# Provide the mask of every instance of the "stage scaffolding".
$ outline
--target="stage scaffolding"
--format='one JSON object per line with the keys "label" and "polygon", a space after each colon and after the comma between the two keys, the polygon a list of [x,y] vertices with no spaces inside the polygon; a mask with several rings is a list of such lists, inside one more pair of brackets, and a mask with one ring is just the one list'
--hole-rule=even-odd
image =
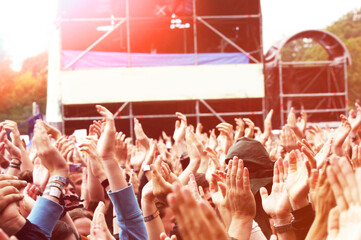
{"label": "stage scaffolding", "polygon": [[[260,4],[258,1],[259,12],[255,14],[223,15],[209,15],[205,16],[197,15],[197,0],[193,0],[193,12],[192,16],[181,17],[191,19],[193,26],[193,33],[194,65],[198,65],[198,55],[199,51],[198,30],[199,26],[201,25],[207,28],[217,35],[237,51],[246,55],[249,59],[251,64],[263,64],[264,59],[263,55],[262,34],[262,17]],[[130,0],[126,0],[126,6],[125,17],[77,18],[60,18],[60,23],[93,22],[106,23],[113,22],[112,27],[92,43],[67,65],[62,67],[61,71],[73,71],[72,67],[89,52],[116,30],[123,26],[126,28],[126,36],[127,40],[126,47],[126,51],[128,55],[128,67],[132,67],[131,55],[132,51],[130,28],[131,21],[137,18],[129,15],[129,6]],[[230,20],[243,20],[246,19],[254,19],[258,21],[259,32],[257,48],[247,51],[233,40],[222,33],[222,29],[218,29],[213,24],[216,20],[218,24]],[[196,117],[198,123],[201,117],[216,117],[220,122],[224,122],[223,116],[247,116],[254,115],[262,118],[264,114],[264,102],[262,102],[262,108],[254,111],[243,111],[221,112],[214,110],[210,104],[204,99],[196,99],[194,107],[194,113],[184,114],[188,117]],[[114,115],[114,119],[129,119],[130,130],[133,128],[133,118],[149,119],[156,118],[175,118],[175,114],[159,114],[137,115],[133,115],[133,103],[131,101],[120,103],[121,105]],[[101,118],[96,116],[92,117],[74,116],[66,117],[64,111],[64,103],[61,105],[63,121],[79,121],[96,120]],[[203,105],[209,112],[200,112],[200,105]],[[127,114],[122,114],[122,110],[128,108]],[[133,136],[133,131],[130,131],[132,138]]]}
{"label": "stage scaffolding", "polygon": [[[267,109],[275,108],[279,115],[278,125],[282,126],[286,123],[288,113],[291,107],[295,107],[298,114],[302,111],[307,113],[310,122],[333,121],[339,120],[339,114],[347,114],[348,95],[347,92],[347,65],[351,63],[351,59],[348,51],[341,41],[335,36],[328,32],[319,30],[309,30],[298,33],[291,37],[280,42],[272,47],[266,54],[266,70],[267,74],[266,81],[266,95]],[[295,40],[306,38],[310,38],[321,45],[327,52],[329,56],[329,60],[319,61],[292,61],[290,62],[282,61],[281,50],[288,43]]]}

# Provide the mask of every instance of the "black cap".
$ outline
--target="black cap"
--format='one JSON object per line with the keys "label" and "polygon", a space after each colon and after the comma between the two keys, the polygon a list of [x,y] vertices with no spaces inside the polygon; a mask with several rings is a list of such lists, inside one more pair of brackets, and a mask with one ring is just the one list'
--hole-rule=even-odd
{"label": "black cap", "polygon": [[228,164],[229,160],[233,159],[234,156],[236,156],[244,161],[244,166],[248,168],[250,175],[250,182],[252,193],[255,194],[259,191],[260,188],[265,186],[272,182],[273,176],[273,170],[274,162],[270,158],[268,153],[262,144],[257,140],[245,137],[243,137],[238,139],[236,143],[230,148],[226,157],[226,163]]}

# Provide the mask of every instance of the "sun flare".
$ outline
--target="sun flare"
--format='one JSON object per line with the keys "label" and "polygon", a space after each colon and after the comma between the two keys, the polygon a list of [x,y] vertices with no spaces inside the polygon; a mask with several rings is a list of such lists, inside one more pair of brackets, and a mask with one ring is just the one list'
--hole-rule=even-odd
{"label": "sun flare", "polygon": [[49,35],[54,24],[57,8],[57,0],[6,0],[4,1],[0,1],[0,39],[2,39],[3,45],[3,49],[13,62],[12,66],[14,70],[19,70],[24,59],[36,55],[43,51],[45,51],[48,45]]}

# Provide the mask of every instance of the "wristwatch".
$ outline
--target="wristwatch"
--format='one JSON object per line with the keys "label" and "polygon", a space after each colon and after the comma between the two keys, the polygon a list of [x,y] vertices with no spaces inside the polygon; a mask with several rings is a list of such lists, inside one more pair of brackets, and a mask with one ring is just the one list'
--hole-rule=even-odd
{"label": "wristwatch", "polygon": [[282,233],[293,230],[292,223],[287,223],[289,224],[279,225],[274,225],[274,228],[277,233]]}

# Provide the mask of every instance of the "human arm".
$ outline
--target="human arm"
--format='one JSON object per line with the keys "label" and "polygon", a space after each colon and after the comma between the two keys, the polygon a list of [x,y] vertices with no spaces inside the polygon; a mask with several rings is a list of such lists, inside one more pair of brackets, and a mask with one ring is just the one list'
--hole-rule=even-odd
{"label": "human arm", "polygon": [[[279,240],[289,240],[296,239],[295,233],[291,227],[292,214],[290,213],[291,209],[291,205],[289,199],[288,193],[286,187],[286,182],[288,175],[288,161],[283,161],[281,158],[275,162],[274,169],[272,191],[270,195],[268,195],[267,189],[263,187],[260,190],[262,201],[263,208],[268,215],[273,219],[274,224]],[[280,230],[283,226],[290,226],[288,229]]]}
{"label": "human arm", "polygon": [[327,235],[327,222],[331,209],[335,207],[336,203],[335,198],[331,189],[331,186],[327,178],[326,166],[323,166],[321,173],[317,170],[312,170],[310,181],[310,188],[312,202],[315,210],[315,219],[311,226],[311,227],[307,235],[306,240],[319,240],[326,239]]}
{"label": "human arm", "polygon": [[[44,192],[43,197],[38,198],[34,207],[29,215],[28,220],[39,227],[43,232],[46,237],[50,238],[52,230],[63,211],[63,207],[59,204],[61,196],[55,196],[52,192],[56,190],[62,192],[61,186],[64,187],[66,183],[65,181],[68,176],[68,167],[65,160],[57,149],[51,143],[44,126],[42,120],[37,120],[34,130],[34,137],[33,142],[39,157],[42,163],[49,171],[50,179],[47,187]],[[52,182],[56,182],[57,187],[51,186]]]}
{"label": "human arm", "polygon": [[153,193],[153,183],[151,179],[145,186],[144,186],[142,194],[142,198],[141,203],[142,209],[144,216],[157,216],[153,218],[153,219],[146,222],[145,223],[149,239],[150,240],[155,240],[159,239],[160,232],[161,233],[165,231],[164,226],[161,219],[159,215],[159,211],[156,206],[155,203],[156,198],[155,197]]}
{"label": "human arm", "polygon": [[344,143],[352,128],[351,125],[347,119],[344,115],[340,115],[341,121],[341,123],[339,127],[335,130],[333,138],[332,152],[338,156],[342,157],[344,155],[344,151],[342,150],[342,146]]}
{"label": "human arm", "polygon": [[99,114],[105,118],[105,123],[104,130],[98,141],[97,149],[102,161],[103,166],[110,185],[110,190],[108,194],[112,202],[116,212],[117,218],[117,223],[119,227],[119,235],[120,239],[128,239],[128,234],[139,239],[147,239],[147,235],[143,218],[137,202],[135,196],[133,188],[126,181],[123,174],[123,169],[120,168],[115,159],[115,127],[112,113],[107,109],[102,106],[98,105],[96,107]]}
{"label": "human arm", "polygon": [[226,200],[228,204],[231,215],[231,223],[229,227],[228,232],[229,236],[237,239],[238,240],[249,240],[251,233],[253,220],[255,216],[256,212],[256,203],[253,195],[251,191],[249,179],[249,174],[248,169],[244,167],[243,161],[238,159],[237,157],[234,157],[232,161],[229,162],[229,169],[227,173],[226,180],[227,185]]}
{"label": "human arm", "polygon": [[105,215],[104,217],[105,211],[105,204],[102,202],[100,202],[95,210],[91,224],[90,234],[90,240],[115,240],[115,239],[110,232],[105,221]]}
{"label": "human arm", "polygon": [[189,126],[188,128],[187,126],[186,133],[186,144],[188,153],[190,160],[189,164],[188,165],[184,170],[179,177],[178,177],[182,184],[185,185],[188,183],[189,179],[189,174],[191,171],[194,175],[196,173],[200,165],[201,159],[201,157],[197,147],[196,146],[197,139],[194,133]]}
{"label": "human arm", "polygon": [[175,125],[175,129],[173,134],[174,144],[175,147],[177,151],[177,154],[180,155],[185,152],[187,151],[186,143],[185,139],[187,124],[187,120],[186,116],[179,112],[176,112],[176,115],[179,120],[176,121]]}
{"label": "human arm", "polygon": [[5,120],[3,123],[3,126],[5,130],[11,131],[11,136],[12,142],[16,147],[20,149],[21,153],[21,162],[22,160],[21,168],[22,172],[24,170],[31,170],[33,169],[33,165],[28,155],[20,137],[20,133],[17,126],[17,123],[13,121],[9,120]]}

